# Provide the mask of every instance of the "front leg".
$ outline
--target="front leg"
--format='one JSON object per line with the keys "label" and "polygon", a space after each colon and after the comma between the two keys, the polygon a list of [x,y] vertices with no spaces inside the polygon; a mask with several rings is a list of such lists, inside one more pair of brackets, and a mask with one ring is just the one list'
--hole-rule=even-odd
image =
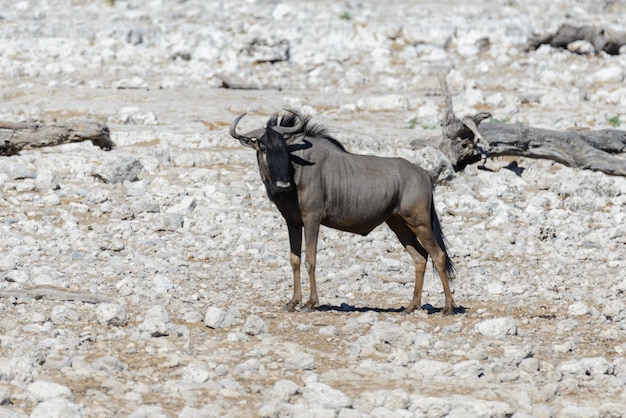
{"label": "front leg", "polygon": [[317,244],[318,240],[320,224],[318,220],[307,222],[305,222],[305,264],[306,266],[310,284],[310,295],[309,299],[304,306],[305,310],[311,310],[318,306],[319,302],[318,294],[316,284],[315,272]]}
{"label": "front leg", "polygon": [[285,311],[293,312],[302,299],[301,280],[300,272],[302,239],[302,226],[288,224],[289,239],[290,245],[290,261],[293,273],[294,286],[292,299],[286,304]]}

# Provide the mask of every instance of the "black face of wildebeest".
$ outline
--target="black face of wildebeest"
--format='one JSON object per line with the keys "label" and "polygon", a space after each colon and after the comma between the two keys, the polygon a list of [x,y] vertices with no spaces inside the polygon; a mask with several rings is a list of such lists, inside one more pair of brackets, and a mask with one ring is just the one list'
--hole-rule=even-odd
{"label": "black face of wildebeest", "polygon": [[243,114],[236,119],[231,126],[230,133],[234,138],[239,139],[242,145],[254,149],[257,155],[257,161],[260,174],[266,188],[270,200],[274,201],[278,194],[288,192],[294,190],[293,177],[293,168],[291,163],[286,141],[284,135],[301,129],[304,121],[297,125],[289,127],[279,126],[270,126],[269,121],[267,128],[254,130],[243,135],[236,133],[236,126],[239,121],[246,114]]}
{"label": "black face of wildebeest", "polygon": [[420,307],[427,258],[431,257],[443,286],[445,297],[444,314],[454,313],[454,304],[448,280],[453,277],[453,265],[448,256],[440,223],[434,207],[432,181],[425,171],[404,159],[350,154],[319,125],[309,125],[309,120],[292,110],[280,119],[274,114],[265,127],[241,135],[236,132],[237,123],[245,114],[235,119],[230,128],[230,134],[245,146],[256,150],[259,170],[269,196],[284,217],[288,228],[294,284],[294,295],[287,305],[287,310],[293,310],[302,300],[300,273],[303,231],[305,245],[306,265],[310,286],[310,296],[304,307],[310,310],[319,304],[315,275],[316,253],[320,225],[362,235],[366,235],[382,223],[387,223],[411,257],[415,266],[415,286],[412,303],[404,310],[409,313]]}
{"label": "black face of wildebeest", "polygon": [[265,130],[264,134],[256,141],[257,160],[261,176],[266,188],[270,200],[275,201],[276,194],[287,192],[294,188],[292,179],[293,173],[293,169],[289,159],[289,155],[285,140],[282,134],[270,128]]}

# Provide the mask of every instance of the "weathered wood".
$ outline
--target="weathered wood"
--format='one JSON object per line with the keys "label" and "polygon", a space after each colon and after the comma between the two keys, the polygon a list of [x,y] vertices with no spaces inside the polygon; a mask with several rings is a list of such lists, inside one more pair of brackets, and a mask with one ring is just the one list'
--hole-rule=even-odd
{"label": "weathered wood", "polygon": [[5,122],[0,121],[0,155],[7,156],[14,155],[25,149],[29,149],[60,145],[66,143],[90,141],[95,145],[105,150],[110,150],[116,145],[111,141],[109,129],[105,124],[87,121],[74,122],[63,125],[34,123],[27,123]]}
{"label": "weathered wood", "polygon": [[590,43],[594,49],[593,53],[602,51],[612,55],[618,55],[621,46],[626,45],[626,32],[620,31],[594,26],[585,26],[579,27],[568,24],[562,24],[555,33],[544,36],[540,36],[530,39],[529,44],[531,48],[535,49],[544,44],[557,48],[561,48],[570,49],[574,52],[587,52],[585,51],[579,51],[569,46],[576,41],[585,41]]}
{"label": "weathered wood", "polygon": [[17,289],[0,291],[0,297],[9,297],[22,298],[27,297],[35,299],[57,300],[64,301],[80,301],[86,303],[93,303],[112,302],[112,298],[102,295],[92,294],[69,290],[47,285],[42,285]]}
{"label": "weathered wood", "polygon": [[441,148],[453,165],[456,171],[460,171],[466,166],[488,157],[501,156],[521,156],[533,158],[550,159],[571,167],[600,171],[608,174],[626,176],[626,160],[610,154],[626,152],[626,131],[616,130],[582,131],[557,131],[517,124],[481,122],[491,116],[487,113],[480,113],[474,116],[458,119],[453,110],[451,97],[446,81],[442,78],[440,82],[445,96],[446,106],[442,123],[443,139]]}

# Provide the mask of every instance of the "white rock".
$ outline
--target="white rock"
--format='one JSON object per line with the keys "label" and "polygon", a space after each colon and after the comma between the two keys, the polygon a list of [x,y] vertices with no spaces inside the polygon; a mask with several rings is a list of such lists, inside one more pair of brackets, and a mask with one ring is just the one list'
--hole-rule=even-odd
{"label": "white rock", "polygon": [[268,326],[263,319],[256,315],[252,314],[245,320],[243,328],[243,332],[249,335],[256,335],[268,332]]}
{"label": "white rock", "polygon": [[571,341],[566,341],[566,342],[559,344],[553,344],[552,346],[552,350],[556,353],[563,353],[572,352],[576,349],[576,345]]}
{"label": "white rock", "polygon": [[416,151],[414,157],[414,163],[422,168],[429,173],[429,174],[437,183],[450,178],[454,175],[454,169],[449,159],[440,151],[429,146],[426,146]]}
{"label": "white rock", "polygon": [[407,392],[401,389],[397,389],[392,391],[386,397],[383,403],[384,407],[392,411],[397,411],[407,409],[410,407],[411,403],[410,398]]}
{"label": "white rock", "polygon": [[593,358],[586,358],[578,360],[569,360],[561,363],[558,368],[564,375],[581,376],[589,375],[593,376],[609,374],[613,373],[615,369],[614,365],[608,361],[603,357],[597,357]]}
{"label": "white rock", "polygon": [[375,324],[372,326],[371,335],[374,340],[380,343],[386,343],[395,346],[407,346],[411,341],[411,336],[396,324],[384,322],[385,323],[380,322]]}
{"label": "white rock", "polygon": [[143,166],[139,160],[133,157],[127,156],[118,156],[116,159],[102,166],[95,167],[92,172],[92,176],[106,183],[115,184],[123,183],[125,181],[137,181],[139,175],[143,169]]}
{"label": "white rock", "polygon": [[190,364],[184,369],[183,373],[183,377],[197,383],[203,383],[207,381],[211,377],[211,373],[206,363],[199,361],[195,361]]}
{"label": "white rock", "polygon": [[15,180],[31,178],[35,178],[35,174],[29,170],[28,166],[19,161],[7,159],[0,168],[0,173],[5,173],[10,180]]}
{"label": "white rock", "polygon": [[356,105],[359,110],[374,111],[403,111],[408,110],[409,102],[405,95],[389,95],[387,96],[370,97],[357,100]]}
{"label": "white rock", "polygon": [[17,266],[17,260],[14,256],[5,254],[4,253],[0,255],[0,271],[7,271],[14,270]]}
{"label": "white rock", "polygon": [[140,323],[138,328],[140,331],[148,333],[151,337],[160,337],[169,335],[168,322],[169,324],[169,315],[166,309],[160,305],[155,305],[146,311],[144,320]]}
{"label": "white rock", "polygon": [[266,403],[289,402],[290,398],[298,392],[299,388],[298,384],[290,380],[283,379],[278,381],[272,386],[271,390],[267,391],[265,395]]}
{"label": "white rock", "polygon": [[174,289],[174,284],[167,276],[163,275],[156,275],[152,280],[153,284],[152,289],[156,292],[161,294],[165,294]]}
{"label": "white rock", "polygon": [[68,323],[75,323],[81,320],[79,314],[76,310],[64,305],[58,305],[53,308],[50,317],[51,321],[56,325]]}
{"label": "white rock", "polygon": [[414,373],[417,373],[425,378],[439,376],[445,376],[449,374],[452,369],[452,365],[446,362],[428,359],[422,359],[415,362],[411,368]]}
{"label": "white rock", "polygon": [[285,370],[311,370],[315,369],[315,358],[311,354],[307,353],[294,353],[287,357],[284,361],[284,366]]}
{"label": "white rock", "polygon": [[484,373],[484,368],[478,360],[466,360],[455,364],[452,368],[452,375],[458,378],[463,379],[476,379],[481,378]]}
{"label": "white rock", "polygon": [[81,412],[80,407],[64,397],[58,398],[59,397],[48,399],[38,404],[32,411],[29,418],[79,418],[83,416]]}
{"label": "white rock", "polygon": [[578,316],[586,315],[590,313],[590,309],[588,305],[583,302],[576,302],[572,304],[571,304],[568,309],[568,313],[569,315]]}
{"label": "white rock", "polygon": [[476,324],[476,330],[481,334],[485,336],[491,337],[495,337],[511,335],[517,335],[517,325],[516,321],[512,318],[508,317],[491,319],[480,322]]}
{"label": "white rock", "polygon": [[49,190],[56,190],[60,188],[59,182],[56,173],[48,170],[45,170],[38,172],[35,180],[35,184],[38,190],[46,191]]}
{"label": "white rock", "polygon": [[426,417],[433,416],[442,417],[447,416],[452,408],[451,399],[446,397],[438,398],[440,397],[426,397],[419,395],[414,395],[411,397],[412,409],[414,409],[418,416],[422,416]]}
{"label": "white rock", "polygon": [[319,382],[312,382],[307,384],[302,390],[302,397],[307,404],[314,406],[320,406],[326,408],[335,409],[347,408],[351,406],[351,402],[350,398],[340,391],[326,384]]}
{"label": "white rock", "polygon": [[171,415],[166,412],[161,406],[155,405],[142,405],[129,414],[127,418],[171,418]]}
{"label": "white rock", "polygon": [[413,341],[413,345],[417,347],[427,348],[430,347],[433,341],[434,337],[429,333],[421,331],[417,331],[415,335],[415,337]]}
{"label": "white rock", "polygon": [[116,326],[117,327],[126,325],[128,321],[125,308],[123,305],[112,303],[99,303],[96,309],[96,315],[98,322],[104,325]]}
{"label": "white rock", "polygon": [[591,82],[600,83],[621,83],[624,78],[624,72],[621,66],[610,66],[597,71],[586,78]]}
{"label": "white rock", "polygon": [[487,287],[487,292],[490,294],[500,294],[504,293],[504,287],[502,283],[498,282],[492,282],[494,283],[490,283]]}
{"label": "white rock", "polygon": [[167,211],[171,213],[176,213],[187,216],[191,214],[196,207],[197,206],[197,202],[195,198],[190,196],[185,196],[181,201],[181,202],[175,205]]}
{"label": "white rock", "polygon": [[595,47],[589,41],[583,40],[578,40],[568,44],[567,47],[569,51],[581,54],[589,54],[595,52]]}
{"label": "white rock", "polygon": [[38,380],[28,385],[28,391],[33,400],[38,403],[52,398],[62,398],[72,400],[72,391],[66,386],[53,382]]}
{"label": "white rock", "polygon": [[219,385],[224,389],[226,389],[232,391],[240,392],[244,390],[243,386],[238,382],[234,380],[230,379],[223,379],[219,381]]}
{"label": "white rock", "polygon": [[184,226],[184,218],[181,214],[175,213],[163,213],[158,216],[155,229],[158,231],[176,231]]}
{"label": "white rock", "polygon": [[319,333],[320,335],[330,337],[335,337],[339,335],[339,332],[335,326],[329,325],[331,326],[325,326],[321,328],[320,327]]}
{"label": "white rock", "polygon": [[205,315],[204,323],[207,327],[214,328],[223,328],[228,327],[233,324],[236,319],[234,315],[228,312],[216,307],[209,307]]}
{"label": "white rock", "polygon": [[108,355],[97,358],[92,364],[92,369],[97,370],[104,371],[110,374],[118,373],[127,369],[127,366],[123,363],[117,358],[113,356]]}
{"label": "white rock", "polygon": [[154,197],[150,196],[143,196],[143,197],[131,203],[130,209],[134,214],[147,213],[160,213],[160,206],[158,202]]}
{"label": "white rock", "polygon": [[622,417],[626,416],[626,404],[622,402],[608,402],[600,405],[600,416],[605,417]]}
{"label": "white rock", "polygon": [[621,320],[626,314],[626,305],[621,300],[615,299],[607,301],[602,310],[602,314],[608,318],[614,320]]}
{"label": "white rock", "polygon": [[466,57],[470,57],[476,55],[487,46],[489,45],[489,39],[488,35],[483,32],[472,30],[468,31],[470,32],[461,32],[456,36],[460,36],[457,40],[457,51],[461,56]]}
{"label": "white rock", "polygon": [[558,416],[564,418],[600,418],[600,412],[598,408],[590,406],[568,405],[561,410],[559,412]]}
{"label": "white rock", "polygon": [[[112,87],[118,89],[147,89],[149,86],[143,78],[136,76],[135,77],[122,79],[116,81],[112,83]],[[137,110],[137,108],[131,107],[127,107],[120,110],[120,115]],[[128,123],[127,121],[122,123]]]}

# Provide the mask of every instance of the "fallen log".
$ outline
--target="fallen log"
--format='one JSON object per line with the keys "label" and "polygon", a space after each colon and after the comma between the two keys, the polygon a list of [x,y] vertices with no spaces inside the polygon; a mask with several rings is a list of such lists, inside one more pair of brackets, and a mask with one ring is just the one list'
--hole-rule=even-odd
{"label": "fallen log", "polygon": [[5,297],[25,298],[26,297],[38,300],[40,299],[64,301],[79,301],[85,303],[90,303],[94,304],[106,302],[112,302],[113,299],[107,296],[80,292],[47,285],[39,285],[41,286],[25,287],[27,288],[0,291],[0,298]]}
{"label": "fallen log", "polygon": [[[611,55],[618,55],[622,46],[626,45],[626,32],[613,29],[594,26],[584,26],[580,27],[568,24],[562,24],[554,34],[550,34],[543,36],[537,36],[529,40],[529,46],[535,50],[540,46],[546,44],[556,48],[563,48],[577,53],[604,52]],[[575,43],[579,41],[585,41],[590,47],[586,48],[582,45]]]}
{"label": "fallen log", "polygon": [[480,113],[460,119],[454,114],[451,95],[445,79],[441,78],[440,83],[445,96],[445,112],[442,121],[443,140],[440,147],[451,162],[457,172],[469,165],[490,157],[503,156],[520,156],[532,158],[550,159],[571,167],[599,171],[613,175],[626,176],[626,160],[610,154],[626,152],[626,131],[616,130],[581,131],[557,131],[517,124],[482,122],[492,116],[488,113]]}
{"label": "fallen log", "polygon": [[110,133],[108,128],[105,124],[86,121],[74,122],[63,125],[35,123],[27,123],[5,122],[0,121],[0,155],[5,156],[10,156],[18,153],[22,150],[53,146],[69,143],[86,141],[90,141],[95,145],[107,151],[112,149],[115,145],[110,138]]}

